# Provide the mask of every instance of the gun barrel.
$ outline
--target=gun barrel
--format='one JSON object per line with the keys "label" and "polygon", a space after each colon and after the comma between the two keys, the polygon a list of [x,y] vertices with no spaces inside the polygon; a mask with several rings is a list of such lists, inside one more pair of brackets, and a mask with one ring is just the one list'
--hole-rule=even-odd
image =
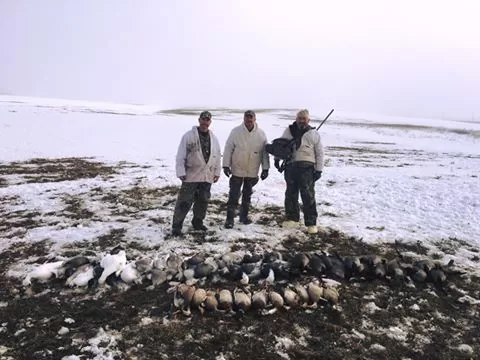
{"label": "gun barrel", "polygon": [[325,118],[317,128],[316,130],[320,130],[319,129],[326,121],[334,111],[334,109],[331,109],[331,110]]}

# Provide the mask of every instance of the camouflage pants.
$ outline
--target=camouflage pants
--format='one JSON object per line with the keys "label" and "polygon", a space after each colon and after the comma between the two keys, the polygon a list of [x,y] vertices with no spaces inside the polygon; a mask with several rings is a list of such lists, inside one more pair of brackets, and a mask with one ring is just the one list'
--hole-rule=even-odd
{"label": "camouflage pants", "polygon": [[286,182],[285,203],[285,211],[286,219],[298,222],[300,218],[299,193],[301,197],[303,206],[304,220],[306,226],[316,225],[318,215],[316,205],[314,181],[314,166],[295,166],[295,164],[289,164],[285,170],[284,177]]}
{"label": "camouflage pants", "polygon": [[192,223],[202,223],[206,215],[207,207],[211,194],[211,183],[203,182],[182,182],[182,185],[178,194],[173,217],[172,226],[173,229],[181,229],[186,216],[193,204],[193,218]]}
{"label": "camouflage pants", "polygon": [[240,216],[242,219],[248,216],[249,209],[251,202],[251,196],[253,192],[253,188],[259,181],[258,177],[253,178],[249,177],[241,177],[231,176],[229,183],[229,197],[227,203],[227,218],[233,219],[237,208],[240,197],[240,194],[242,194],[242,198]]}

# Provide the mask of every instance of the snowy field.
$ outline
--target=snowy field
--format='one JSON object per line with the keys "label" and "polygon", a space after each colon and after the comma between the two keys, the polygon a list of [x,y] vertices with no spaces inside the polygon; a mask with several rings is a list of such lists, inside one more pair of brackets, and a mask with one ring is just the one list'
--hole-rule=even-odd
{"label": "snowy field", "polygon": [[[0,96],[0,265],[3,283],[0,324],[0,358],[10,359],[117,359],[182,358],[188,353],[194,358],[235,359],[256,355],[260,358],[314,358],[318,356],[352,358],[361,351],[363,358],[433,358],[473,357],[478,350],[479,306],[478,268],[480,251],[480,122],[452,121],[348,113],[337,109],[320,130],[325,150],[326,168],[316,186],[320,234],[307,237],[305,229],[287,230],[280,228],[285,187],[283,178],[272,165],[269,177],[254,188],[251,226],[236,224],[232,230],[223,229],[229,180],[224,176],[212,187],[212,200],[206,220],[207,234],[188,233],[184,239],[170,238],[170,224],[179,181],[175,176],[175,156],[180,137],[196,123],[200,109],[165,109],[153,106],[113,104]],[[444,295],[431,286],[393,288],[384,282],[368,282],[362,285],[339,284],[340,304],[337,310],[294,310],[266,316],[267,321],[251,315],[241,319],[224,315],[219,318],[200,316],[173,318],[167,315],[171,300],[167,283],[152,289],[148,285],[116,286],[105,285],[95,289],[67,288],[64,279],[25,282],[42,262],[63,261],[79,254],[97,259],[120,244],[129,262],[145,257],[165,261],[172,252],[186,258],[200,252],[219,257],[230,252],[318,252],[325,249],[346,256],[360,256],[369,251],[391,258],[396,250],[395,242],[412,259],[422,256],[447,264],[452,259],[463,275]],[[257,109],[257,122],[272,141],[294,120],[296,109]],[[213,109],[212,129],[223,146],[232,128],[241,123],[244,109]],[[330,109],[311,109],[312,125],[317,126]],[[230,334],[231,342],[221,336],[222,332]],[[191,213],[184,222],[187,230]],[[442,350],[441,357],[431,352]]]}

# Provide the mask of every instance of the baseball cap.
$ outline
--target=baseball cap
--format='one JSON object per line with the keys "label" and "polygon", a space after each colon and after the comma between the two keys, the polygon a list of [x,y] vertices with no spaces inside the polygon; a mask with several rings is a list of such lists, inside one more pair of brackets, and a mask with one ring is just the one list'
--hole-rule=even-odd
{"label": "baseball cap", "polygon": [[210,112],[208,111],[204,111],[200,114],[199,118],[206,118],[211,119],[212,116]]}
{"label": "baseball cap", "polygon": [[251,110],[247,110],[244,114],[244,116],[250,116],[255,117],[255,112]]}

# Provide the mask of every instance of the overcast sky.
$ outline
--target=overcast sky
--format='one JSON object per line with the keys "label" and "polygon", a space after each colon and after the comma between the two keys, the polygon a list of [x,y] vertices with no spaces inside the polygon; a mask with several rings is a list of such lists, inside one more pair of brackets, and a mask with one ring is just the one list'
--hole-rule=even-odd
{"label": "overcast sky", "polygon": [[411,116],[480,117],[480,0],[437,1],[425,0],[407,1],[358,1],[206,0],[139,1],[105,0],[72,0],[44,1],[0,0],[0,93],[19,95],[119,102],[154,104],[167,108],[186,106],[297,107],[331,108]]}

